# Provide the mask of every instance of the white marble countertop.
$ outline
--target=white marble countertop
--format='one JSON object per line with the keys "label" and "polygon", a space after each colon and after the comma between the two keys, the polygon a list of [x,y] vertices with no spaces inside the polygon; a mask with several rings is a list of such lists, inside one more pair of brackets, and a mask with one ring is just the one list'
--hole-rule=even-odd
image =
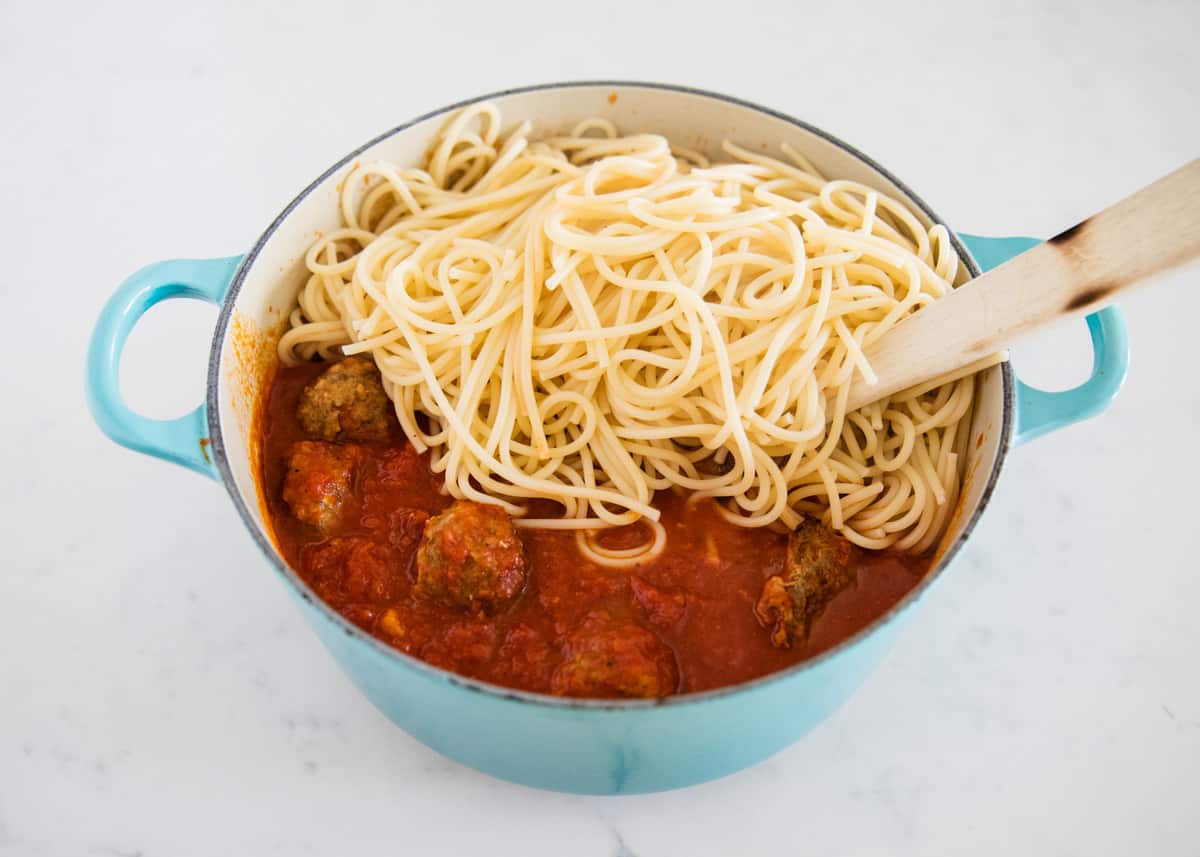
{"label": "white marble countertop", "polygon": [[[1193,2],[1090,3],[968,2],[935,13],[904,4],[507,3],[467,7],[449,3],[146,4],[8,4],[0,17],[0,78],[8,115],[0,130],[3,333],[3,569],[0,580],[0,855],[545,854],[615,855],[790,854],[1200,854],[1200,527],[1196,515],[1200,397],[1195,351],[1200,271],[1167,279],[1126,301],[1134,355],[1127,386],[1110,413],[1017,450],[970,545],[860,693],[809,737],[765,764],[721,781],[666,795],[604,799],[545,794],[492,780],[437,756],[390,725],[348,684],[258,554],[220,488],[184,470],[119,449],[98,434],[84,406],[81,382],[87,336],[103,299],[135,267],[164,257],[225,255],[245,249],[296,190],[358,142],[424,110],[489,89],[540,81],[605,77],[672,81],[733,93],[810,120],[872,154],[922,194],[956,228],[984,234],[1051,234],[1200,153],[1200,7]],[[133,336],[123,374],[130,400],[156,416],[179,415],[200,399],[213,309],[175,303],[153,312]],[[1017,351],[1017,366],[1030,381],[1065,387],[1087,371],[1086,333],[1079,322],[1038,337]]]}

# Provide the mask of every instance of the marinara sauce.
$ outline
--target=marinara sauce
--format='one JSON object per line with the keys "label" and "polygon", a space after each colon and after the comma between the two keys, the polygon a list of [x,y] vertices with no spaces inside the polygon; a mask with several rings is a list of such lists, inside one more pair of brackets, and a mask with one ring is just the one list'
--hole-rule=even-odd
{"label": "marinara sauce", "polygon": [[[585,559],[570,531],[520,529],[528,564],[528,580],[519,598],[505,610],[491,617],[467,615],[414,594],[415,558],[425,521],[451,504],[426,456],[416,452],[393,421],[388,441],[359,445],[363,450],[345,515],[336,530],[323,532],[294,518],[282,497],[286,458],[293,443],[305,439],[295,413],[301,391],[326,365],[312,364],[278,370],[261,419],[261,466],[266,504],[274,538],[284,558],[325,602],[353,623],[396,648],[439,667],[496,684],[536,692],[553,693],[551,677],[564,658],[565,639],[599,612],[617,627],[637,627],[652,632],[670,648],[678,665],[678,693],[701,691],[746,681],[802,662],[860,630],[890,608],[920,581],[930,560],[889,551],[856,553],[855,584],[838,593],[811,625],[808,636],[786,649],[774,647],[753,609],[767,577],[783,573],[787,538],[770,530],[737,527],[721,518],[711,501],[687,502],[684,496],[662,491],[654,498],[667,534],[667,548],[656,558],[630,569],[603,568]],[[600,542],[614,548],[640,543],[644,535],[634,526],[604,532]]]}

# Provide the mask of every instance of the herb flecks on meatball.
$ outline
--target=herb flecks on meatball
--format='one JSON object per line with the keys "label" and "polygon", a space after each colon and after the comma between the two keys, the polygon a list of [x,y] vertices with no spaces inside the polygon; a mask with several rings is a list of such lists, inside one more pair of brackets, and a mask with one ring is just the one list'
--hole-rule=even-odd
{"label": "herb flecks on meatball", "polygon": [[494,615],[509,606],[521,592],[526,582],[527,562],[523,547],[510,518],[503,509],[494,505],[460,500],[427,522],[417,557],[417,593],[445,605],[474,615]]}
{"label": "herb flecks on meatball", "polygon": [[762,624],[770,629],[770,640],[777,648],[789,648],[798,640],[804,640],[811,623],[837,594],[855,582],[852,570],[853,545],[845,538],[817,521],[808,519],[789,535],[787,558],[784,575],[767,578],[755,609],[756,616]]}
{"label": "herb flecks on meatball", "polygon": [[673,651],[652,632],[634,623],[613,621],[603,614],[588,617],[580,627],[567,636],[564,645],[564,659],[552,675],[551,688],[555,694],[577,697],[608,698],[659,698],[674,693],[678,688],[679,672]]}

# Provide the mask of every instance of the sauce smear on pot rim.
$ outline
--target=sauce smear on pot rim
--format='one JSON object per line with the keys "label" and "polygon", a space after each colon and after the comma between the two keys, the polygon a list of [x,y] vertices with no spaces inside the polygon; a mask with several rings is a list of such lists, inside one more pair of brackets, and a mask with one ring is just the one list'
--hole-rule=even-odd
{"label": "sauce smear on pot rim", "polygon": [[[361,440],[314,441],[296,415],[304,391],[330,364],[280,367],[266,400],[261,427],[261,473],[272,532],[283,557],[325,602],[359,627],[400,650],[444,669],[507,687],[572,696],[645,697],[701,691],[743,682],[803,662],[854,634],[896,604],[926,574],[931,557],[855,549],[843,583],[806,618],[800,617],[800,631],[783,636],[778,613],[763,609],[764,588],[771,579],[785,580],[789,561],[789,537],[763,528],[741,528],[725,521],[711,502],[662,491],[654,497],[668,541],[660,555],[629,568],[608,568],[592,563],[580,552],[573,531],[519,529],[490,543],[508,565],[504,588],[482,592],[469,575],[439,578],[439,561],[457,561],[449,538],[439,548],[448,558],[430,552],[426,526],[454,503],[440,488],[441,478],[404,438],[390,412],[386,432]],[[615,550],[644,542],[644,527],[635,525],[598,534],[596,543]],[[493,555],[473,553],[470,541],[462,553],[490,563]],[[472,512],[485,532],[494,523]],[[454,600],[466,587],[471,598]]]}

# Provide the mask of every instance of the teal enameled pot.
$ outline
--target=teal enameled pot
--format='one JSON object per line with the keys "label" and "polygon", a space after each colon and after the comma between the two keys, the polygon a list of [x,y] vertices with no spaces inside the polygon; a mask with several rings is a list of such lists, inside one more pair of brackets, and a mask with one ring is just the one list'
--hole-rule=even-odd
{"label": "teal enameled pot", "polygon": [[[1101,411],[1117,393],[1127,367],[1127,335],[1120,313],[1113,307],[1087,317],[1095,356],[1091,377],[1072,391],[1046,393],[1020,383],[1006,363],[985,372],[973,423],[963,506],[954,517],[935,568],[912,593],[868,628],[809,662],[745,684],[657,701],[585,701],[522,693],[457,676],[400,653],[362,632],[325,606],[280,557],[263,522],[249,427],[278,336],[303,276],[303,254],[317,233],[338,227],[337,187],[358,159],[416,163],[455,104],[401,125],[345,156],[292,200],[245,254],[222,259],[165,261],[143,268],[119,287],[99,317],[88,355],[87,388],[91,411],[103,431],[122,445],[187,466],[223,484],[254,540],[329,650],[357,686],[386,716],[414,737],[450,758],[497,777],[545,789],[600,794],[651,792],[703,782],[750,766],[794,742],[839,706],[878,664],[904,620],[946,570],[983,512],[1010,447]],[[537,132],[561,130],[588,116],[604,116],[626,130],[659,132],[682,144],[711,154],[725,137],[752,148],[790,143],[827,175],[855,179],[907,200],[929,223],[941,220],[927,204],[876,162],[821,130],[774,111],[721,95],[658,84],[596,82],[551,84],[483,95],[499,105],[507,122],[531,119]],[[144,311],[168,297],[200,298],[222,307],[211,348],[206,401],[185,417],[169,421],[150,420],[129,410],[119,395],[118,366],[125,339]],[[956,235],[970,277],[1035,244],[1033,239]]]}

